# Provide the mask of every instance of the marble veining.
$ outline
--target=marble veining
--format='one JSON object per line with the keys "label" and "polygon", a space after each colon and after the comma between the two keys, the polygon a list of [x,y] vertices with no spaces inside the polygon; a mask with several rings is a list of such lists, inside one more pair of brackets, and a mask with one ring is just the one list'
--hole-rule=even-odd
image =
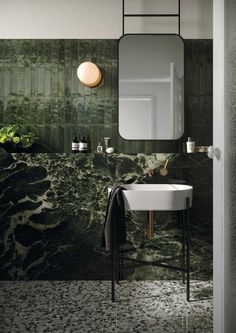
{"label": "marble veining", "polygon": [[[190,156],[178,154],[154,154],[150,155],[140,154],[135,155],[119,154],[108,155],[90,154],[73,155],[69,154],[3,154],[0,159],[0,187],[1,191],[0,214],[0,280],[16,279],[21,280],[79,280],[110,279],[110,262],[109,255],[101,245],[101,239],[106,208],[108,185],[123,183],[155,183],[172,182],[175,178],[194,186],[193,207],[191,211],[191,246],[192,278],[201,279],[211,279],[212,269],[212,161],[201,154]],[[138,256],[146,260],[175,255],[181,252],[181,233],[176,213],[164,212],[155,212],[155,236],[151,243],[147,241],[145,231],[146,212],[134,212],[127,214],[128,246],[131,250],[136,250]],[[182,278],[180,273],[152,266],[142,267],[129,264],[124,267],[124,278],[141,280],[174,279]],[[165,178],[160,176],[159,170],[169,157],[169,175]],[[148,165],[154,169],[154,175],[150,179],[147,174]],[[146,245],[152,245],[152,249],[148,249]]]}
{"label": "marble veining", "polygon": [[120,333],[209,333],[213,332],[212,323],[212,283],[208,281],[192,281],[192,300],[189,304],[185,300],[185,286],[179,281],[122,281],[117,290],[117,303],[112,303],[110,297],[110,283],[106,281],[17,281],[0,281],[0,332],[5,333],[11,332],[54,333],[88,333],[92,332],[105,333],[115,332]]}

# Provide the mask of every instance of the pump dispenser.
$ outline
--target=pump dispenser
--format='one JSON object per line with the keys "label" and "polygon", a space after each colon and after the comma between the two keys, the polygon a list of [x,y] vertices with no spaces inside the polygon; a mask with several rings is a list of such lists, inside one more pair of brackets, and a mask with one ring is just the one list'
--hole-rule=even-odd
{"label": "pump dispenser", "polygon": [[188,141],[186,142],[187,152],[188,153],[194,153],[195,151],[195,142],[191,140],[193,139],[190,137],[188,137]]}

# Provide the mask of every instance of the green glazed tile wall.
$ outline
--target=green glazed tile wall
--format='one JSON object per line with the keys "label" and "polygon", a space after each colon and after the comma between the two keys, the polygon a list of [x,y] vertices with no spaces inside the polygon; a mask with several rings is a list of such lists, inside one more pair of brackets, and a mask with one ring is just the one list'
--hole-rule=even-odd
{"label": "green glazed tile wall", "polygon": [[[212,40],[185,40],[185,104],[186,120],[184,137],[176,141],[144,141],[124,140],[119,136],[117,122],[118,118],[117,101],[117,56],[118,40],[93,40],[0,40],[0,126],[11,123],[25,123],[36,126],[41,143],[51,151],[62,152],[70,152],[72,138],[77,131],[80,135],[84,132],[89,139],[90,151],[94,151],[99,141],[103,140],[104,136],[110,136],[117,153],[124,153],[181,152],[186,136],[193,136],[199,145],[212,145]],[[103,86],[93,89],[85,87],[77,80],[76,72],[78,65],[84,61],[93,61],[103,70],[104,82]]]}
{"label": "green glazed tile wall", "polygon": [[[117,73],[116,69],[117,61],[117,40],[1,40],[0,45],[0,124],[26,122],[37,127],[40,141],[56,151],[69,152],[71,147],[71,139],[75,132],[84,133],[89,137],[92,146],[96,146],[99,140],[108,135],[112,136],[115,145],[117,141],[112,133],[116,133],[117,115]],[[103,69],[105,84],[100,88],[91,89],[83,86],[77,78],[76,71],[79,64],[85,60],[94,62]]]}

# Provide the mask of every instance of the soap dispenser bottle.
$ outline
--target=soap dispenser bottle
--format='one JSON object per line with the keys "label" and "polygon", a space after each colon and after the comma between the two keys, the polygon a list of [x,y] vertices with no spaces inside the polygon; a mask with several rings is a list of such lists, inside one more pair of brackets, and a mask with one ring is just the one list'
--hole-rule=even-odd
{"label": "soap dispenser bottle", "polygon": [[79,142],[76,134],[75,133],[74,139],[72,141],[72,153],[77,154],[75,153],[79,153]]}
{"label": "soap dispenser bottle", "polygon": [[188,137],[188,141],[186,142],[187,152],[188,153],[194,153],[195,151],[195,143],[196,142],[192,141],[191,137]]}
{"label": "soap dispenser bottle", "polygon": [[82,153],[87,153],[88,149],[88,144],[84,134],[83,135],[83,136],[79,143],[79,152]]}

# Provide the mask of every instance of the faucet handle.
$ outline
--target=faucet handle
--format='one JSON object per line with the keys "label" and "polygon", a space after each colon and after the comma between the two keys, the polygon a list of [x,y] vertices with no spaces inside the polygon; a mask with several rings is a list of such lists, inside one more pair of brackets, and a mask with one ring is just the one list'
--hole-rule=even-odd
{"label": "faucet handle", "polygon": [[152,177],[154,172],[152,168],[148,168],[147,173],[149,177]]}
{"label": "faucet handle", "polygon": [[168,173],[168,169],[167,168],[169,161],[168,157],[165,163],[164,167],[161,168],[160,171],[159,170],[161,176],[166,176]]}

